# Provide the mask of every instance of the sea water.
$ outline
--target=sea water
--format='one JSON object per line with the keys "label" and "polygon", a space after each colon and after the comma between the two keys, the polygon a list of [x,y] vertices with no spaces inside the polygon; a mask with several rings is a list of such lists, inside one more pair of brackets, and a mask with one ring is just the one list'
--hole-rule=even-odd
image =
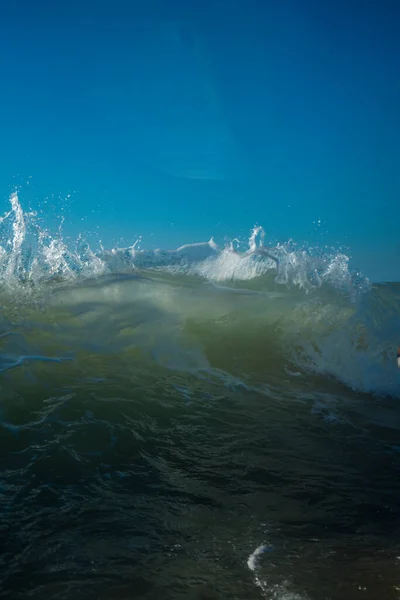
{"label": "sea water", "polygon": [[60,230],[45,230],[34,213],[25,213],[16,193],[10,196],[10,210],[0,220],[0,598],[100,600],[156,599],[383,600],[400,599],[400,420],[398,409],[400,377],[395,354],[400,340],[400,288],[398,284],[374,285],[360,273],[351,272],[346,255],[289,243],[269,247],[261,227],[254,229],[246,247],[231,243],[221,247],[211,240],[170,250],[146,250],[138,243],[126,248],[94,248],[80,239],[67,243]]}

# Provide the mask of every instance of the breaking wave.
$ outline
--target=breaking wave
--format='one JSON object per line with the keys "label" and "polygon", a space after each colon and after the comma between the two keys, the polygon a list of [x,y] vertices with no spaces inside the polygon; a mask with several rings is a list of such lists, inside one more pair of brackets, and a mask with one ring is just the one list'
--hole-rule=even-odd
{"label": "breaking wave", "polygon": [[[11,208],[0,220],[0,277],[3,312],[2,332],[8,342],[0,348],[0,367],[4,370],[21,364],[22,356],[41,356],[46,359],[52,358],[35,342],[35,352],[27,344],[19,354],[9,343],[10,324],[15,318],[15,305],[19,305],[17,320],[26,319],[27,305],[37,330],[43,326],[43,309],[50,315],[52,324],[63,314],[64,331],[59,325],[53,336],[59,336],[68,329],[70,335],[60,342],[60,356],[79,351],[70,341],[79,314],[79,340],[96,341],[98,348],[115,346],[120,351],[137,346],[144,347],[157,362],[168,354],[168,368],[178,369],[189,368],[198,372],[225,372],[247,385],[267,386],[289,380],[306,387],[309,377],[323,378],[327,385],[339,384],[356,391],[383,396],[398,396],[400,379],[395,360],[396,349],[400,339],[398,316],[400,297],[398,284],[374,285],[361,274],[350,271],[349,258],[344,253],[312,248],[298,247],[291,242],[270,247],[265,244],[265,234],[261,227],[254,228],[246,248],[236,240],[223,247],[211,241],[181,246],[174,250],[146,250],[141,248],[141,239],[128,248],[94,249],[80,237],[74,244],[66,243],[60,228],[55,234],[41,226],[36,214],[23,212],[17,193],[10,197]],[[102,322],[103,340],[93,324]],[[32,313],[32,306],[40,306],[41,318]]]}

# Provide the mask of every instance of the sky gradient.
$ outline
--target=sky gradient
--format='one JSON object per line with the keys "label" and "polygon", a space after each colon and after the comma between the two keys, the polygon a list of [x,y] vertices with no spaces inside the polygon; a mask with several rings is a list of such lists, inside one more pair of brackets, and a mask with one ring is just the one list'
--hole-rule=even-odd
{"label": "sky gradient", "polygon": [[96,232],[105,244],[130,244],[141,234],[144,247],[170,247],[216,237],[246,237],[256,223],[263,225],[271,242],[292,239],[300,243],[348,246],[354,265],[375,280],[400,280],[398,227],[400,214],[400,5],[393,1],[338,0],[327,4],[316,0],[283,0],[275,4],[258,1],[221,1],[71,2],[51,3],[40,1],[3,4],[0,9],[1,131],[0,208],[7,210],[7,197],[16,184],[21,187],[21,204],[40,208],[50,223],[64,213],[67,233]]}

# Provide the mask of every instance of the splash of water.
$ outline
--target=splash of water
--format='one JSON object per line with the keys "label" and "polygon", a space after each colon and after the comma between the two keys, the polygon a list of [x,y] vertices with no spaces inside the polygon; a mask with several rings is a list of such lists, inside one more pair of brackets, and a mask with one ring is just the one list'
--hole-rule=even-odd
{"label": "splash of water", "polygon": [[[400,335],[398,320],[399,301],[390,289],[375,288],[360,274],[350,272],[348,257],[341,253],[330,253],[304,248],[298,249],[292,242],[271,247],[265,246],[265,231],[260,227],[254,228],[244,249],[236,240],[221,247],[212,238],[206,242],[188,244],[173,250],[142,250],[139,239],[128,248],[92,249],[81,236],[73,243],[65,242],[61,226],[53,234],[41,225],[35,213],[23,211],[16,193],[10,197],[11,208],[0,220],[0,281],[2,292],[13,298],[29,298],[36,292],[42,297],[42,291],[63,284],[62,297],[69,298],[66,287],[72,284],[73,294],[82,299],[88,291],[82,283],[90,279],[97,283],[89,288],[96,301],[104,296],[111,324],[114,317],[115,303],[123,298],[132,305],[137,301],[162,310],[163,314],[183,324],[185,319],[194,317],[205,324],[211,319],[229,318],[230,311],[240,308],[240,325],[244,332],[257,321],[256,336],[262,327],[280,342],[281,362],[287,359],[303,372],[323,374],[338,380],[355,389],[370,393],[398,395],[399,371],[392,366]],[[169,278],[170,286],[162,289],[153,281],[147,285],[127,282],[129,295],[121,278],[123,273]],[[197,278],[198,286],[195,293],[182,288],[179,282],[187,275]],[[119,277],[111,285],[106,277]],[[267,299],[277,300],[273,305]]]}
{"label": "splash of water", "polygon": [[253,574],[255,584],[262,592],[265,598],[272,600],[306,600],[306,597],[295,592],[290,591],[288,582],[284,582],[279,585],[270,585],[259,575],[260,567],[260,562],[263,555],[271,551],[272,547],[266,544],[261,544],[252,552],[247,561],[247,566]]}
{"label": "splash of water", "polygon": [[138,239],[131,247],[94,250],[80,237],[70,245],[63,239],[61,226],[55,234],[48,231],[40,224],[35,213],[25,213],[15,192],[10,198],[11,210],[0,218],[0,280],[3,286],[10,287],[28,283],[36,286],[55,279],[74,280],[80,277],[91,277],[113,272],[139,270],[163,270],[170,273],[194,275],[213,282],[249,281],[266,277],[271,283],[290,288],[297,288],[308,292],[326,286],[343,291],[353,297],[370,287],[368,280],[358,273],[350,273],[348,256],[341,253],[326,253],[309,249],[296,249],[291,243],[279,244],[272,249],[264,245],[265,233],[262,227],[255,227],[250,236],[247,249],[242,250],[232,242],[224,247],[217,245],[212,237],[208,242],[187,244],[173,250],[152,250],[140,249]]}

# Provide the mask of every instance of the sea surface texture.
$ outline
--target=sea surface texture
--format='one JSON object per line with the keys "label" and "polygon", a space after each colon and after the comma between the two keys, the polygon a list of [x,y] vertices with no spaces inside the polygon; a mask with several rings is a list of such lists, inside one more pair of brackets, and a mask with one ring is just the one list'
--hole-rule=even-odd
{"label": "sea surface texture", "polygon": [[139,243],[127,248],[93,249],[80,238],[73,244],[64,240],[61,232],[44,230],[35,214],[24,211],[16,194],[10,197],[10,210],[0,219],[0,598],[45,600],[192,600],[394,600],[400,598],[400,455],[399,374],[395,356],[400,339],[400,284],[373,285],[360,273],[350,272],[346,255],[288,244],[270,246],[261,227],[254,230],[247,247],[218,245],[212,240],[167,251],[142,249]]}

